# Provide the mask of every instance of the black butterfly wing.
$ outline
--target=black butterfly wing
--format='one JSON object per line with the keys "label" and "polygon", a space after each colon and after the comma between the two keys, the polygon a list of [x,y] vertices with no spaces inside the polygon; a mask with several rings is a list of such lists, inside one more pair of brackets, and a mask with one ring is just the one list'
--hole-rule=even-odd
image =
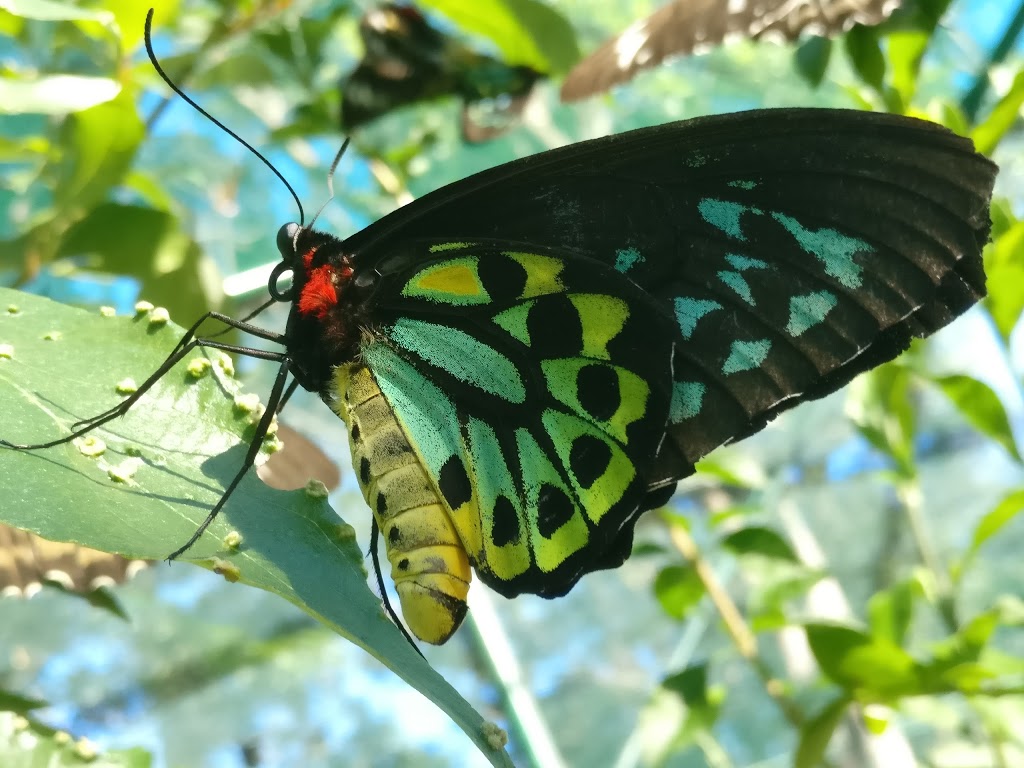
{"label": "black butterfly wing", "polygon": [[561,100],[567,102],[583,99],[630,80],[640,71],[656,66],[670,56],[699,53],[721,43],[731,36],[793,40],[803,32],[824,36],[834,35],[850,29],[855,23],[873,25],[882,22],[899,4],[899,0],[754,0],[738,3],[725,0],[674,0],[607,41],[573,68],[562,84]]}
{"label": "black butterfly wing", "polygon": [[965,140],[934,124],[886,115],[834,110],[772,110],[698,119],[581,143],[495,168],[439,190],[386,217],[344,242],[358,272],[371,268],[386,282],[390,271],[405,268],[393,255],[407,239],[420,238],[440,243],[487,239],[554,249],[599,260],[641,288],[675,318],[678,334],[673,372],[675,390],[668,436],[647,480],[654,489],[692,473],[693,462],[722,443],[749,435],[782,410],[833,391],[857,374],[901,353],[911,337],[935,332],[985,293],[980,254],[989,232],[989,204],[996,168]]}

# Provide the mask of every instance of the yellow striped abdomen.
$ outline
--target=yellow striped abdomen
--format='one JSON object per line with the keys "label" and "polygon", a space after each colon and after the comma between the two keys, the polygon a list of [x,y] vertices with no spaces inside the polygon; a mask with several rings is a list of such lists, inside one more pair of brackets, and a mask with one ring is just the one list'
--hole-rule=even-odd
{"label": "yellow striped abdomen", "polygon": [[405,621],[412,633],[425,642],[440,644],[448,640],[461,623],[467,610],[466,598],[472,576],[466,551],[453,525],[446,507],[398,423],[392,410],[368,368],[356,362],[335,368],[334,385],[337,399],[333,407],[349,428],[353,466],[364,496],[373,513],[382,534]]}

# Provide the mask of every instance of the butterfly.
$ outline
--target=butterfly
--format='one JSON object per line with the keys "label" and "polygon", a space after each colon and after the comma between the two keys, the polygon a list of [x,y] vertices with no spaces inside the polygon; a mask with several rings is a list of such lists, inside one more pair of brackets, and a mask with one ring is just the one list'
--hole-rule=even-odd
{"label": "butterfly", "polygon": [[854,24],[873,25],[881,23],[899,6],[901,0],[672,0],[650,16],[634,23],[621,33],[607,41],[570,71],[560,88],[563,103],[583,99],[630,80],[641,70],[656,66],[670,56],[699,53],[734,36],[792,41],[804,33],[822,36],[831,36],[849,30]]}
{"label": "butterfly", "polygon": [[343,240],[299,223],[285,224],[276,234],[280,257],[267,283],[271,300],[291,305],[283,334],[217,315],[225,324],[279,345],[280,351],[239,349],[189,331],[163,365],[119,405],[53,442],[15,448],[38,448],[68,441],[124,413],[164,374],[196,347],[230,349],[279,364],[278,374],[243,464],[194,536],[171,556],[180,555],[198,539],[252,465],[277,409],[298,385],[317,394],[347,425],[355,474],[384,543],[405,622],[421,641],[443,644],[463,622],[472,573],[507,598],[528,592],[550,598],[566,594],[587,572],[617,567],[629,556],[637,518],[667,502],[679,482],[715,447],[748,437],[788,407],[834,392],[857,374],[898,356],[912,340],[943,328],[985,294],[981,252],[990,230],[989,206],[997,168],[965,139],[929,121],[848,110],[774,109],[704,117],[582,142],[501,165],[432,192]]}
{"label": "butterfly", "polygon": [[351,130],[403,106],[454,94],[463,100],[462,134],[468,142],[482,142],[501,134],[521,114],[535,83],[544,76],[530,67],[509,65],[472,49],[432,27],[415,7],[388,3],[370,10],[360,19],[359,32],[364,44],[364,58],[342,81],[340,121],[343,129]]}

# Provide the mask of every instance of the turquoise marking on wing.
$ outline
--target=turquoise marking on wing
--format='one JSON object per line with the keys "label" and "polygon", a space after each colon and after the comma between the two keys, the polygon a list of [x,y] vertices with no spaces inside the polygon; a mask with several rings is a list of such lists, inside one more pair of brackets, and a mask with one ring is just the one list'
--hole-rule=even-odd
{"label": "turquoise marking on wing", "polygon": [[795,337],[823,321],[827,315],[838,303],[838,298],[832,293],[826,290],[790,298],[790,313],[786,330],[791,336]]}
{"label": "turquoise marking on wing", "polygon": [[763,213],[762,209],[734,202],[710,198],[704,198],[698,204],[698,210],[703,218],[710,224],[731,237],[743,241],[748,240],[742,232],[740,220],[744,212],[749,212],[759,216]]}
{"label": "turquoise marking on wing", "polygon": [[824,267],[826,274],[836,279],[847,288],[856,289],[862,285],[862,267],[853,260],[858,253],[870,252],[874,250],[869,244],[862,240],[845,235],[833,229],[825,228],[815,231],[804,228],[797,220],[780,213],[772,213],[773,218],[781,224],[797,241],[805,251],[815,256]]}
{"label": "turquoise marking on wing", "polygon": [[421,454],[432,473],[437,476],[444,465],[462,447],[456,410],[444,392],[424,377],[410,364],[384,343],[374,342],[362,347],[362,357],[410,438],[411,443]]}
{"label": "turquoise marking on wing", "polygon": [[731,344],[729,356],[723,365],[722,374],[730,374],[758,368],[771,350],[771,342],[768,338],[761,340],[748,342],[742,341],[735,341]]}
{"label": "turquoise marking on wing", "polygon": [[690,339],[695,329],[698,321],[712,311],[724,308],[721,304],[713,300],[706,300],[681,297],[674,300],[675,315],[684,339]]}
{"label": "turquoise marking on wing", "polygon": [[751,293],[750,287],[746,280],[740,273],[744,271],[768,269],[770,264],[762,260],[748,257],[737,254],[726,254],[725,259],[736,271],[721,271],[716,274],[720,280],[739,295],[749,306],[756,306],[756,302]]}
{"label": "turquoise marking on wing", "polygon": [[673,388],[669,419],[671,423],[679,423],[687,418],[691,418],[699,414],[703,404],[703,399],[706,392],[706,386],[699,382],[685,381],[674,383]]}
{"label": "turquoise marking on wing", "polygon": [[740,229],[740,217],[747,207],[741,204],[709,198],[704,198],[698,204],[698,210],[703,218],[709,223],[728,235],[740,240],[747,240]]}
{"label": "turquoise marking on wing", "polygon": [[735,181],[728,182],[727,186],[748,190],[752,190],[758,186],[756,182],[744,180],[739,180]]}
{"label": "turquoise marking on wing", "polygon": [[622,273],[626,272],[638,263],[643,262],[643,257],[635,247],[630,247],[625,249],[621,249],[616,252],[616,260],[615,267],[616,271]]}
{"label": "turquoise marking on wing", "polygon": [[505,495],[514,505],[518,506],[519,500],[518,492],[492,426],[478,419],[472,418],[468,420],[466,429],[472,462],[471,469],[474,474],[481,508],[492,508],[498,495]]}
{"label": "turquoise marking on wing", "polygon": [[725,259],[733,268],[739,271],[762,269],[767,269],[770,265],[762,260],[748,257],[737,254],[726,254]]}
{"label": "turquoise marking on wing", "polygon": [[727,272],[723,271],[718,273],[718,279],[734,291],[744,301],[752,306],[757,306],[753,296],[751,296],[751,288],[743,279],[743,275],[738,272]]}
{"label": "turquoise marking on wing", "polygon": [[686,165],[691,168],[698,168],[703,166],[707,160],[706,154],[700,151],[696,151],[685,159]]}
{"label": "turquoise marking on wing", "polygon": [[511,361],[492,347],[459,330],[409,318],[400,318],[391,329],[385,329],[385,334],[396,344],[409,350],[446,371],[459,380],[513,403],[523,403],[526,398],[525,386],[517,368]]}
{"label": "turquoise marking on wing", "polygon": [[716,274],[721,281],[735,292],[748,304],[752,306],[756,306],[755,300],[751,294],[749,286],[745,279],[739,272],[721,271]]}

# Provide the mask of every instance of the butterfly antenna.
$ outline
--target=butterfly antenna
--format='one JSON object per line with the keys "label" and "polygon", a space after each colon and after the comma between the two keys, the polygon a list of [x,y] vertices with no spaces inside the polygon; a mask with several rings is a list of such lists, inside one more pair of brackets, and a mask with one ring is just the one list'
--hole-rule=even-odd
{"label": "butterfly antenna", "polygon": [[327,206],[335,197],[333,181],[336,169],[347,149],[351,141],[350,137],[346,137],[341,147],[334,157],[328,173],[327,184],[329,196],[311,220],[309,227],[312,228],[319,216]]}
{"label": "butterfly antenna", "polygon": [[171,80],[159,63],[152,47],[151,30],[154,8],[148,11],[145,23],[145,31],[144,40],[147,53],[152,65],[158,74],[171,89],[176,94],[206,118],[242,145],[263,162],[279,179],[284,185],[292,196],[299,212],[300,226],[304,219],[304,210],[297,194],[290,184],[276,167],[261,153],[250,144],[199,105]]}

